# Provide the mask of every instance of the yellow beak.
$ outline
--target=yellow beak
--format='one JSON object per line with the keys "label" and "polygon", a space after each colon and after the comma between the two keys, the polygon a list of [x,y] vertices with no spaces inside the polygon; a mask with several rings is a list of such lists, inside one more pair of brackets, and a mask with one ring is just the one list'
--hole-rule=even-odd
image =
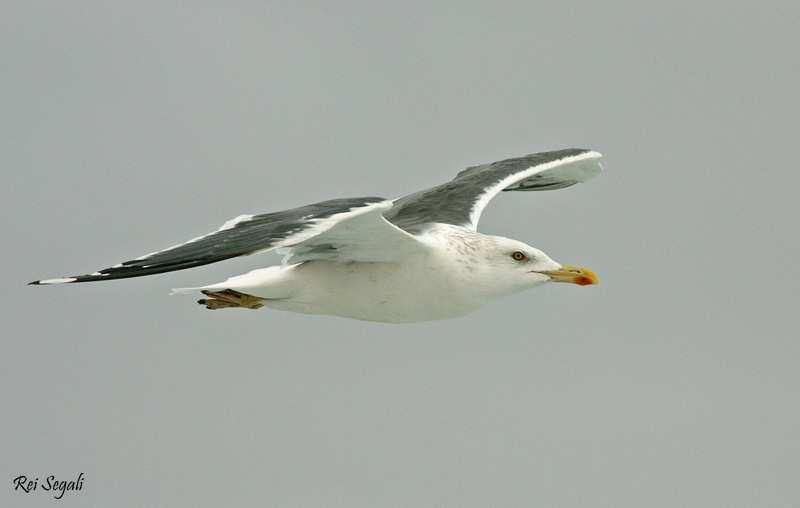
{"label": "yellow beak", "polygon": [[597,276],[589,270],[582,268],[563,265],[560,270],[544,271],[538,272],[549,276],[552,282],[561,282],[578,284],[582,286],[589,285],[595,285],[599,284]]}

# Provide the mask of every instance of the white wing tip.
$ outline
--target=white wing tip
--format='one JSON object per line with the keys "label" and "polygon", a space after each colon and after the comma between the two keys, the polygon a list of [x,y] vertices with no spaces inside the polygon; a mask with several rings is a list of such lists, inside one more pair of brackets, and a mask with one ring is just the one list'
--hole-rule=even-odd
{"label": "white wing tip", "polygon": [[77,279],[73,277],[69,277],[65,278],[58,278],[36,281],[29,283],[32,285],[45,285],[62,284],[76,282]]}

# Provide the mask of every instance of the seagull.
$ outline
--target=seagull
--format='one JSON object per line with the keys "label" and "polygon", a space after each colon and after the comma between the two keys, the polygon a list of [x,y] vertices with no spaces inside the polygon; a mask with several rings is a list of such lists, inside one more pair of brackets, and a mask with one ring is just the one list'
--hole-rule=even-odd
{"label": "seagull", "polygon": [[502,191],[538,191],[560,189],[588,180],[601,172],[599,152],[583,149],[567,149],[529,155],[467,168],[449,182],[393,200],[373,197],[335,199],[272,213],[237,216],[210,234],[85,275],[35,281],[31,285],[65,284],[137,277],[196,267],[236,257],[273,250],[284,256],[281,265],[251,271],[214,285],[174,289],[172,294],[201,293],[208,297],[197,301],[208,309],[240,308],[257,309],[262,307],[307,314],[319,314],[386,323],[407,323],[456,318],[474,311],[492,301],[551,281],[588,285],[599,284],[596,275],[589,270],[557,263],[538,249],[512,239],[477,233],[477,223],[487,203]]}

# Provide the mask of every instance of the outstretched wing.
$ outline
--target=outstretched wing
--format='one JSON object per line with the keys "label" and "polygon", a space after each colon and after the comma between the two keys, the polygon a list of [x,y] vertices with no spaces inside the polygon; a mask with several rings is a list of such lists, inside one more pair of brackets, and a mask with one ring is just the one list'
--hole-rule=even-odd
{"label": "outstretched wing", "polygon": [[393,224],[409,232],[417,232],[430,223],[444,223],[462,226],[475,230],[481,214],[488,202],[501,191],[534,191],[560,189],[588,180],[601,172],[599,161],[601,155],[594,151],[582,149],[567,149],[558,151],[539,153],[469,168],[459,173],[454,180],[439,186],[412,194],[394,201],[394,207],[384,212],[384,216]]}
{"label": "outstretched wing", "polygon": [[55,279],[36,281],[29,284],[53,284],[96,281],[136,277],[196,267],[235,257],[276,249],[286,255],[284,262],[294,263],[316,259],[325,259],[338,262],[357,261],[388,261],[424,247],[415,237],[392,225],[383,218],[382,213],[392,207],[392,202],[378,198],[348,198],[331,200],[279,212],[257,215],[243,215],[225,223],[219,230],[173,247],[118,264],[91,274]]}

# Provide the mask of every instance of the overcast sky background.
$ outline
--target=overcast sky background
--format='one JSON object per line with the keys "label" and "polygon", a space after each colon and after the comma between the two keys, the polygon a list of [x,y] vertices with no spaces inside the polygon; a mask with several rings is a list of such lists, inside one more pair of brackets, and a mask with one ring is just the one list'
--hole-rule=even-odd
{"label": "overcast sky background", "polygon": [[[331,3],[297,2],[150,3],[5,2],[0,38],[0,160],[2,171],[0,398],[0,506],[557,507],[797,507],[800,503],[800,326],[797,297],[800,163],[800,12],[795,2],[585,2]],[[604,173],[588,183],[549,193],[503,193],[488,206],[479,229],[528,242],[561,262],[589,268],[601,278],[598,288],[553,284],[507,298],[461,319],[410,325],[388,325],[264,310],[208,312],[186,296],[167,296],[170,288],[207,284],[279,261],[271,253],[149,278],[56,287],[27,287],[30,280],[86,273],[208,233],[239,214],[269,212],[347,195],[397,197],[447,181],[466,166],[571,146],[603,152]],[[83,489],[57,501],[40,489],[26,494],[12,489],[15,477],[74,479],[84,473]]]}

